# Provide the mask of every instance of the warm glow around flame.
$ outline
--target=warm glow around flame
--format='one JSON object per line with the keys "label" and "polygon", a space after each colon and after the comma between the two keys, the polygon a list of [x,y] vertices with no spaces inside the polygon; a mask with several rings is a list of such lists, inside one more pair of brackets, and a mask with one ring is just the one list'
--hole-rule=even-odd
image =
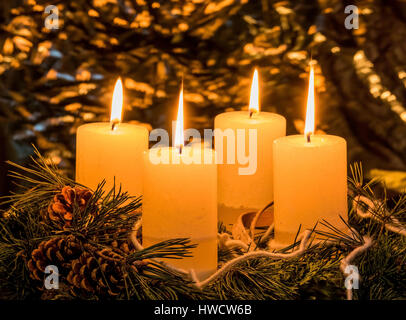
{"label": "warm glow around flame", "polygon": [[117,82],[116,82],[113,94],[111,110],[111,113],[110,122],[114,123],[121,122],[122,117],[123,99],[123,90],[121,78],[118,78]]}
{"label": "warm glow around flame", "polygon": [[255,69],[252,81],[250,96],[250,101],[249,108],[250,114],[253,113],[258,113],[259,111],[259,94],[258,77],[258,73],[257,69]]}
{"label": "warm glow around flame", "polygon": [[183,82],[182,85],[179,97],[178,110],[177,118],[176,122],[175,137],[174,146],[180,148],[182,148],[184,144],[184,136],[183,115]]}
{"label": "warm glow around flame", "polygon": [[314,72],[313,65],[311,65],[310,68],[309,86],[308,90],[307,109],[306,115],[305,128],[304,133],[306,137],[311,135],[314,134],[315,126],[315,109],[314,88]]}

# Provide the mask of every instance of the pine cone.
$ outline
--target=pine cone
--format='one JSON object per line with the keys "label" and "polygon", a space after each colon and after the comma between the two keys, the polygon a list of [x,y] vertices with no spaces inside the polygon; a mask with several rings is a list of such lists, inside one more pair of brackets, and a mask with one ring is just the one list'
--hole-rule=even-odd
{"label": "pine cone", "polygon": [[59,274],[67,274],[71,266],[71,261],[79,257],[82,251],[80,243],[73,235],[56,237],[49,240],[45,240],[40,243],[37,249],[32,251],[31,258],[27,263],[31,278],[43,282],[45,269],[49,265],[53,265],[57,266],[59,270]]}
{"label": "pine cone", "polygon": [[[67,281],[71,284],[72,288],[71,292],[75,295],[82,294],[95,294],[102,297],[110,296],[110,297],[119,295],[125,288],[125,283],[124,279],[127,275],[123,268],[124,257],[130,252],[128,244],[124,241],[117,241],[112,243],[113,248],[107,248],[100,250],[95,250],[95,248],[89,245],[85,245],[85,250],[79,258],[72,261],[71,269],[67,277]],[[147,265],[148,261],[136,261],[131,266],[133,272],[137,272]]]}
{"label": "pine cone", "polygon": [[132,244],[128,239],[128,235],[130,231],[122,228],[122,229],[115,230],[114,233],[111,231],[103,232],[102,234],[98,235],[97,236],[96,241],[107,244],[109,246],[113,247],[116,251],[119,250],[124,254],[129,254],[132,250],[133,252],[134,248]]}
{"label": "pine cone", "polygon": [[109,249],[103,249],[103,250],[93,253],[87,251],[83,252],[79,258],[72,261],[71,271],[68,273],[67,280],[72,286],[72,290],[74,294],[80,292],[95,294],[102,296],[117,296],[124,288],[124,276],[121,270],[120,256]]}
{"label": "pine cone", "polygon": [[57,194],[49,205],[46,213],[48,218],[58,224],[63,228],[70,227],[73,217],[73,212],[75,204],[80,210],[84,210],[92,194],[89,190],[77,187],[71,188],[73,187],[66,186],[62,188],[61,193]]}

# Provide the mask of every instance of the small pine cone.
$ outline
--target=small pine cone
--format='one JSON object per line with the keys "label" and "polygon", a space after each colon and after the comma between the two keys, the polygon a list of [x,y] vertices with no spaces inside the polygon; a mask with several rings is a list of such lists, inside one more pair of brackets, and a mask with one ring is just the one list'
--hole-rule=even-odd
{"label": "small pine cone", "polygon": [[67,273],[71,265],[71,261],[80,256],[82,249],[78,240],[74,236],[70,235],[68,236],[63,236],[51,238],[51,239],[42,241],[39,245],[37,249],[33,250],[31,254],[31,259],[26,263],[30,272],[30,277],[35,280],[43,282],[44,278],[45,267],[49,265],[54,265],[58,267],[60,276]]}
{"label": "small pine cone", "polygon": [[131,230],[125,227],[119,228],[111,228],[105,225],[106,229],[99,233],[93,236],[92,241],[96,243],[102,244],[113,248],[115,251],[119,252],[123,255],[127,255],[134,251],[135,247],[130,239],[130,234]]}
{"label": "small pine cone", "polygon": [[121,268],[120,256],[109,249],[104,249],[94,253],[94,254],[87,251],[83,252],[81,256],[72,262],[71,270],[66,278],[71,285],[73,293],[84,292],[90,294],[96,294],[100,296],[117,296],[125,287],[123,275]]}
{"label": "small pine cone", "polygon": [[89,190],[77,187],[71,188],[73,187],[66,186],[62,188],[61,192],[54,196],[53,200],[49,205],[46,212],[47,217],[58,224],[62,227],[70,227],[73,218],[74,208],[75,204],[81,211],[85,208],[92,195],[92,194]]}
{"label": "small pine cone", "polygon": [[134,247],[132,243],[129,239],[129,231],[125,229],[120,229],[113,233],[105,233],[98,237],[102,240],[102,241],[117,250],[120,251],[124,254],[130,254],[134,249]]}

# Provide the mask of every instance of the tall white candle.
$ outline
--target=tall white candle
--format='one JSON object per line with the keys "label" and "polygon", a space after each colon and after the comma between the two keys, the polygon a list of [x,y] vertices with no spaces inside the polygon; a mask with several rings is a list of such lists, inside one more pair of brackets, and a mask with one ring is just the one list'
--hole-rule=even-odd
{"label": "tall white candle", "polygon": [[[221,132],[215,130],[216,150],[217,154],[224,153],[223,164],[218,164],[218,202],[219,220],[223,222],[228,226],[235,223],[240,214],[247,211],[256,211],[262,208],[273,200],[273,140],[286,135],[286,120],[283,116],[273,113],[259,111],[258,74],[255,69],[251,90],[249,111],[226,112],[215,117],[215,129],[221,129]],[[230,129],[236,138],[234,144],[236,150],[243,149],[247,154],[250,147],[250,143],[254,142],[257,146],[255,155],[256,167],[256,171],[252,174],[242,175],[239,168],[247,166],[241,164],[237,161],[230,163],[226,157],[227,151],[231,146],[223,133]],[[250,128],[256,130],[257,139],[254,141],[249,141],[249,132]],[[237,130],[244,130],[245,134],[245,139],[237,140]],[[221,151],[219,149],[219,143],[220,138],[224,143]]]}
{"label": "tall white candle", "polygon": [[212,149],[183,147],[183,90],[181,92],[176,132],[175,147],[152,148],[145,156],[144,187],[143,198],[143,246],[149,246],[165,240],[176,238],[190,238],[191,242],[198,245],[192,252],[193,257],[177,260],[168,258],[167,262],[185,270],[194,269],[198,277],[202,279],[215,272],[217,265],[217,167],[215,163],[215,153]]}
{"label": "tall white candle", "polygon": [[[283,137],[274,141],[274,188],[275,210],[274,214],[275,228],[274,246],[286,246],[292,244],[301,224],[301,230],[311,229],[319,222],[325,220],[339,229],[344,231],[346,228],[340,217],[346,218],[347,214],[347,168],[346,141],[341,137],[329,135],[314,135],[314,72],[311,66],[310,75],[305,135],[296,135]],[[317,228],[327,230],[320,223]]]}
{"label": "tall white candle", "polygon": [[143,154],[148,148],[148,130],[144,127],[132,124],[121,123],[122,103],[123,99],[122,84],[120,78],[116,84],[113,96],[111,116],[111,123],[93,123],[80,126],[77,131],[76,162],[76,181],[90,188],[95,189],[100,182],[104,179],[106,180],[105,191],[109,191],[113,186],[115,182],[117,188],[121,186],[123,191],[128,191],[131,196],[141,196],[142,192],[142,180]]}

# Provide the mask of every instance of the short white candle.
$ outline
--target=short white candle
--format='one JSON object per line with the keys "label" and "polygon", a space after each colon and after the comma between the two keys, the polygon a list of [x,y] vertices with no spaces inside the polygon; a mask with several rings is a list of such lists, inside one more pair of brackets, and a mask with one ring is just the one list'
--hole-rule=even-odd
{"label": "short white candle", "polygon": [[96,189],[97,185],[105,178],[106,182],[104,190],[108,192],[113,186],[115,181],[117,191],[121,184],[122,191],[128,191],[131,196],[142,196],[142,180],[143,154],[148,148],[148,130],[144,127],[137,125],[124,123],[120,123],[123,97],[121,80],[119,79],[116,85],[113,96],[111,118],[111,123],[91,123],[80,126],[77,131],[76,162],[76,181],[92,189]]}
{"label": "short white candle", "polygon": [[[223,131],[229,129],[233,130],[235,137],[237,137],[237,130],[242,129],[246,131],[245,141],[236,141],[235,146],[236,150],[243,147],[242,142],[246,144],[244,150],[249,150],[249,146],[248,129],[257,129],[257,152],[255,155],[257,162],[257,167],[255,173],[250,175],[240,175],[239,168],[247,166],[239,164],[236,160],[234,164],[227,163],[226,155],[227,151],[227,139],[224,138],[223,150],[216,150],[217,153],[224,152],[223,164],[218,164],[218,200],[219,220],[228,226],[235,223],[240,214],[249,211],[256,211],[261,209],[273,200],[273,140],[286,135],[286,120],[283,116],[273,113],[259,111],[258,75],[255,69],[252,84],[249,111],[239,111],[223,113],[215,117],[215,129],[220,129]],[[215,139],[221,139],[216,131],[215,132]]]}

